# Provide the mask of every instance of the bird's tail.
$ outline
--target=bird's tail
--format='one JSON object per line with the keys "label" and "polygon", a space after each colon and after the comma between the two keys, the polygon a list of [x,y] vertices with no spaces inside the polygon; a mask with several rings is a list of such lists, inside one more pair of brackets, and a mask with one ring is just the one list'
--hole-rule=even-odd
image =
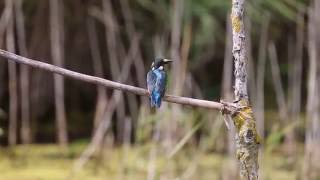
{"label": "bird's tail", "polygon": [[160,94],[161,93],[153,92],[152,93],[150,99],[151,103],[151,107],[153,107],[160,108],[162,99],[160,98],[162,98]]}

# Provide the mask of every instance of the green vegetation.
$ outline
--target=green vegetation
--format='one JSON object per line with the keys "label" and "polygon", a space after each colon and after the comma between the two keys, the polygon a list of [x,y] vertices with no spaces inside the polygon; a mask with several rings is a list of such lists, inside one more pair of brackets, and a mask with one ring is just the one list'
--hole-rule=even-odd
{"label": "green vegetation", "polygon": [[[146,179],[148,171],[148,164],[150,145],[130,147],[130,150],[125,153],[123,148],[106,148],[101,159],[97,159],[93,158],[81,171],[75,174],[71,174],[72,167],[74,160],[85,147],[86,143],[75,143],[70,146],[69,152],[61,152],[57,146],[53,144],[22,146],[18,146],[13,149],[5,148],[1,149],[0,164],[1,179],[10,180],[47,180],[74,179],[89,180],[108,179],[112,180],[121,178],[126,179]],[[161,151],[157,156],[156,163],[157,177],[164,176],[177,177],[185,176],[190,173],[190,179],[196,179],[207,180],[218,179],[222,176],[223,168],[228,161],[227,155],[216,153],[206,152],[200,153],[190,149],[184,149],[177,154],[171,159],[166,158]],[[266,180],[270,179],[274,180],[293,179],[297,176],[297,171],[298,165],[290,166],[290,162],[282,155],[278,153],[269,154],[263,153],[261,168],[262,175]],[[166,167],[170,167],[170,172],[167,171]]]}

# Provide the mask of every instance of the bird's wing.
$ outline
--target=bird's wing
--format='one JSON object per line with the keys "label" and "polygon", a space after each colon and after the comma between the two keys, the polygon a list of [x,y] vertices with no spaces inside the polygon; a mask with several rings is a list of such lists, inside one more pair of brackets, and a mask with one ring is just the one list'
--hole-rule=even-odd
{"label": "bird's wing", "polygon": [[150,94],[154,89],[157,81],[157,77],[156,75],[153,71],[149,71],[147,74],[147,88]]}
{"label": "bird's wing", "polygon": [[156,91],[160,92],[162,98],[164,96],[166,88],[166,73],[164,71],[160,71],[160,78],[157,78],[156,85],[155,84]]}

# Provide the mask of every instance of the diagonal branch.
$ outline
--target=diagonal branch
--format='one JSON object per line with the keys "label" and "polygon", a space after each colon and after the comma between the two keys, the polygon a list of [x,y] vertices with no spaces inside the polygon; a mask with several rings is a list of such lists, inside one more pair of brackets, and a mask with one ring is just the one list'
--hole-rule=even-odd
{"label": "diagonal branch", "polygon": [[[34,60],[17,55],[4,50],[0,49],[0,56],[2,57],[20,64],[24,64],[30,66],[34,68],[41,69],[53,73],[59,74],[66,77],[98,85],[101,85],[110,88],[122,91],[133,93],[137,95],[144,96],[150,96],[146,89],[128,85],[93,76],[88,75],[76,72],[46,63]],[[165,95],[164,100],[165,101],[173,103],[192,106],[205,108],[218,110],[222,110],[225,112],[229,112],[235,109],[233,105],[232,107],[232,103],[222,103],[211,101],[197,99],[170,95]]]}

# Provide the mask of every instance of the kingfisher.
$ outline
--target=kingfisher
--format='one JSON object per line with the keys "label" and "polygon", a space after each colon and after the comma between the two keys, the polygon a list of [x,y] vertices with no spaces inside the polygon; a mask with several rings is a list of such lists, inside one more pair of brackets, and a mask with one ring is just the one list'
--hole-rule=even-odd
{"label": "kingfisher", "polygon": [[167,80],[166,73],[164,69],[164,65],[172,62],[172,60],[161,58],[155,58],[155,59],[151,66],[151,70],[147,73],[147,85],[148,91],[150,95],[151,107],[153,107],[160,108],[162,99],[165,93]]}

